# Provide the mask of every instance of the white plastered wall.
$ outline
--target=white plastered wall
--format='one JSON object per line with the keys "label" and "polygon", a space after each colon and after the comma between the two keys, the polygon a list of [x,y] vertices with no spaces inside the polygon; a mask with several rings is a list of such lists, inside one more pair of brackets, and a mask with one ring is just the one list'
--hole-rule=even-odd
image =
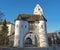
{"label": "white plastered wall", "polygon": [[40,43],[40,47],[48,47],[48,39],[46,26],[46,22],[41,20],[40,22],[39,20],[39,33]]}
{"label": "white plastered wall", "polygon": [[24,36],[28,31],[28,22],[26,21],[20,20],[16,20],[15,29],[15,35],[14,46],[17,47],[23,47],[23,42]]}

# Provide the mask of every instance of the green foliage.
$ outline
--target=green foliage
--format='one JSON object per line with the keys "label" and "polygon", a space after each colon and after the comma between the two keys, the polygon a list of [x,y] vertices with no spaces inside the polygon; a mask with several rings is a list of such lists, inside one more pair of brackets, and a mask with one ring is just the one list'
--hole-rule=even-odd
{"label": "green foliage", "polygon": [[9,40],[7,35],[8,33],[8,28],[6,24],[7,24],[6,20],[4,20],[3,24],[1,29],[2,29],[0,32],[0,44],[3,45],[1,44],[6,45],[8,44],[8,40]]}

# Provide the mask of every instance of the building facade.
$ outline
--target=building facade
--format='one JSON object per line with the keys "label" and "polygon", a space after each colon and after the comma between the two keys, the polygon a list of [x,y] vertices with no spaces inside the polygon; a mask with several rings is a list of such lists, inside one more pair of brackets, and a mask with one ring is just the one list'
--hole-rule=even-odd
{"label": "building facade", "polygon": [[14,42],[14,47],[48,47],[48,37],[47,33],[46,24],[47,20],[45,18],[43,14],[43,11],[39,4],[38,3],[34,9],[33,14],[19,14],[17,18],[15,20],[15,29]]}
{"label": "building facade", "polygon": [[[9,36],[15,32],[15,25],[10,22],[5,23],[7,24],[8,30],[8,35],[6,36]],[[0,22],[0,31],[2,29],[3,23],[4,22]]]}

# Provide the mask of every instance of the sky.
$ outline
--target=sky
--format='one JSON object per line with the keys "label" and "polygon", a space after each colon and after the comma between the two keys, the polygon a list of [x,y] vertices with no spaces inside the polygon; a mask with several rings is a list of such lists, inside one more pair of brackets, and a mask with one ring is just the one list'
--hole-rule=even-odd
{"label": "sky", "polygon": [[60,29],[60,0],[0,0],[0,12],[1,10],[4,14],[7,21],[11,21],[10,22],[15,24],[14,19],[16,19],[16,17],[20,14],[33,14],[33,10],[37,4],[40,4],[41,8],[42,7],[44,14],[44,15],[47,20],[47,24],[46,22],[47,26],[47,32],[55,32]]}

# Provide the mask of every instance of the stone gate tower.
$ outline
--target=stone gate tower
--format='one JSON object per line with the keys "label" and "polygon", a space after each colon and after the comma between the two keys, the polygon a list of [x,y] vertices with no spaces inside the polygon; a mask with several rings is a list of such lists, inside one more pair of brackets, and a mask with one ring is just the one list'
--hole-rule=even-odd
{"label": "stone gate tower", "polygon": [[43,14],[43,11],[39,4],[37,4],[35,8],[34,7],[34,11],[33,14],[19,14],[17,18],[15,20],[15,32],[14,43],[14,47],[48,47],[48,38],[47,33],[46,24],[47,20],[45,18]]}

